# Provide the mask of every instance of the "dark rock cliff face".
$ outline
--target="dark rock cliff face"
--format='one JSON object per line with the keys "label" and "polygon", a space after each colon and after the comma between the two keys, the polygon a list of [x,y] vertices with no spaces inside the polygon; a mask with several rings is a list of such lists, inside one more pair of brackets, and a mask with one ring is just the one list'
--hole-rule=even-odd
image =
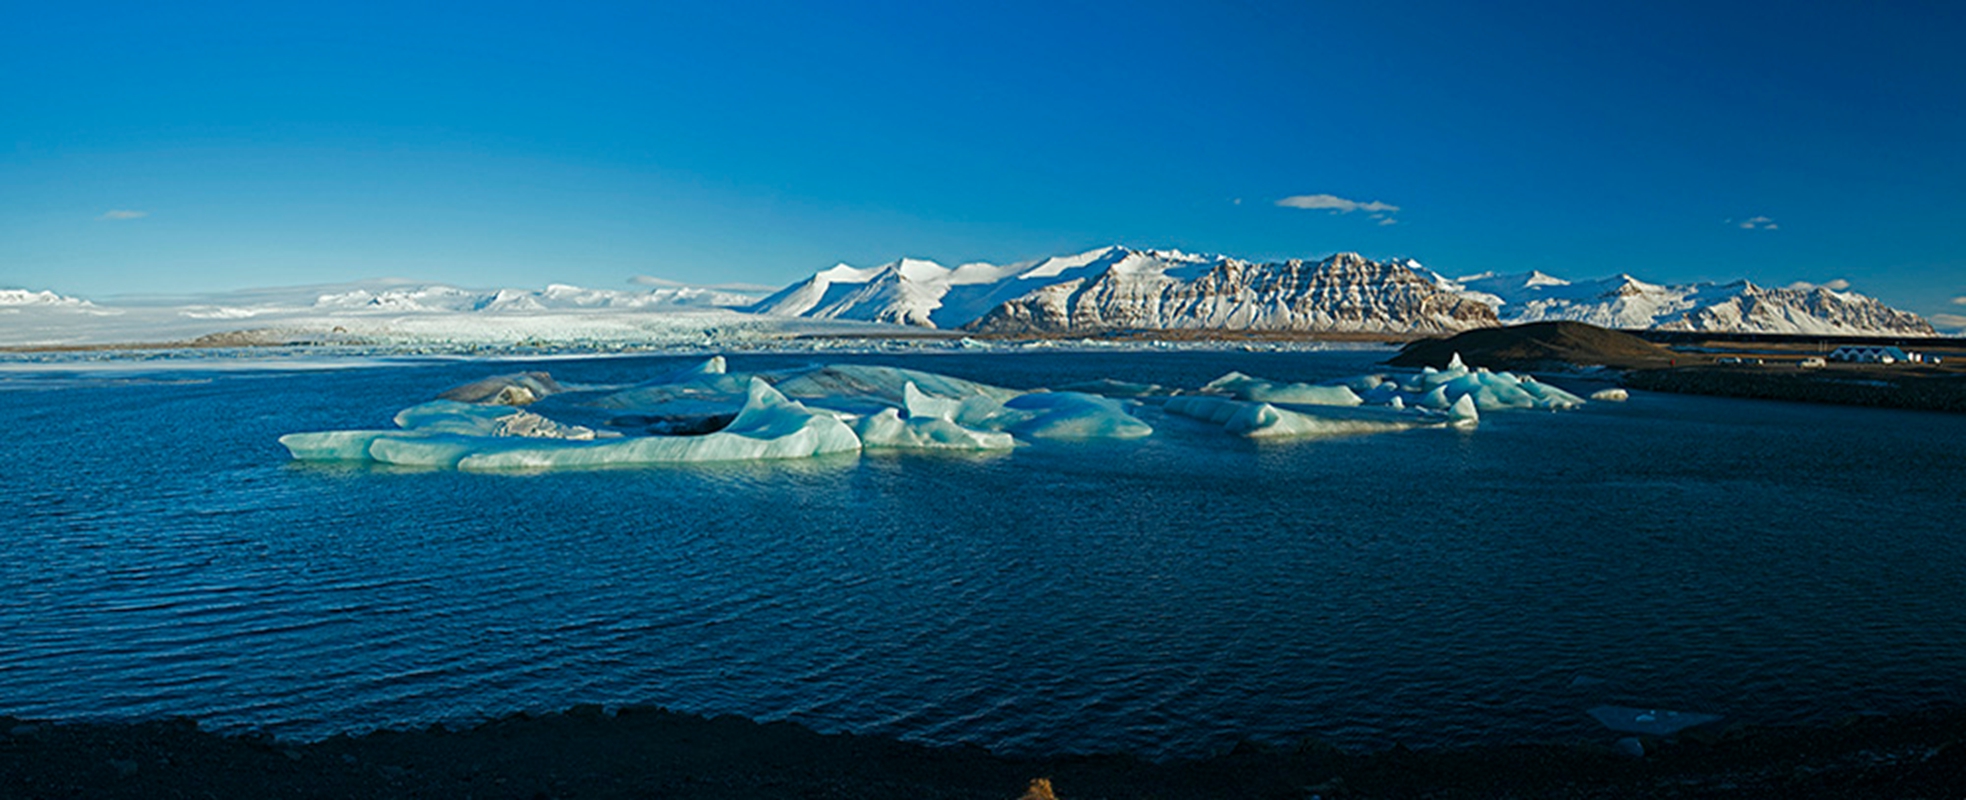
{"label": "dark rock cliff face", "polygon": [[1295,260],[1261,265],[1225,258],[1191,282],[1161,274],[1135,275],[1111,270],[1094,277],[1049,285],[1000,305],[964,327],[970,330],[993,333],[1048,333],[1126,329],[1185,329],[1444,333],[1499,324],[1492,306],[1441,289],[1403,264],[1371,261],[1352,254],[1339,254],[1318,262]]}
{"label": "dark rock cliff face", "polygon": [[1677,355],[1668,349],[1623,332],[1571,321],[1548,321],[1498,328],[1471,330],[1446,339],[1427,339],[1411,343],[1387,363],[1405,367],[1443,367],[1457,354],[1467,365],[1510,370],[1536,370],[1591,366],[1604,366],[1627,369],[1669,366]]}

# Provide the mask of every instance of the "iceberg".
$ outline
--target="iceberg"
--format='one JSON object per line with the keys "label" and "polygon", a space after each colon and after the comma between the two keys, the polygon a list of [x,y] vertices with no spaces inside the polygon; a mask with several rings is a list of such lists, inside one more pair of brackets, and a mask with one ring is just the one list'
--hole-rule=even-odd
{"label": "iceberg", "polygon": [[710,413],[734,413],[747,402],[750,376],[728,374],[723,356],[715,356],[693,367],[682,369],[622,390],[585,400],[583,405],[601,409],[634,410],[657,415],[688,415]]}
{"label": "iceberg", "polygon": [[720,355],[627,387],[562,387],[544,372],[495,376],[447,390],[440,398],[410,406],[393,415],[396,428],[291,433],[279,439],[295,460],[359,462],[470,470],[539,469],[799,458],[876,449],[910,451],[1006,451],[1029,439],[1130,439],[1151,436],[1154,429],[1131,412],[1144,401],[1102,394],[1143,396],[1169,413],[1215,424],[1232,434],[1255,439],[1313,438],[1477,425],[1484,412],[1521,408],[1563,409],[1581,406],[1583,399],[1525,376],[1468,368],[1457,359],[1445,369],[1398,376],[1365,375],[1319,384],[1277,382],[1232,372],[1204,385],[1198,394],[1172,393],[1156,385],[1099,380],[1067,385],[1100,391],[1018,391],[940,374],[887,366],[836,364],[755,373],[731,372]]}
{"label": "iceberg", "polygon": [[1152,428],[1129,413],[1119,401],[1096,395],[1073,392],[1036,392],[1015,397],[1001,404],[1005,412],[993,421],[1019,436],[1054,439],[1137,438],[1151,435]]}
{"label": "iceberg", "polygon": [[1597,706],[1586,711],[1601,724],[1614,731],[1654,736],[1671,736],[1685,729],[1720,721],[1723,716],[1708,713],[1612,706]]}
{"label": "iceberg", "polygon": [[369,461],[391,465],[489,470],[791,458],[857,451],[862,444],[853,431],[833,415],[810,410],[786,398],[761,379],[752,378],[745,403],[735,418],[721,430],[697,436],[605,436],[587,428],[559,423],[525,411],[441,400],[413,406],[397,414],[398,431],[361,430],[287,434],[279,439],[296,460],[308,461]]}
{"label": "iceberg", "polygon": [[586,442],[526,440],[520,445],[497,446],[464,456],[455,466],[464,470],[504,470],[798,458],[859,451],[862,442],[846,424],[832,415],[813,411],[788,398],[760,378],[752,378],[746,404],[734,420],[722,430],[698,436],[645,436]]}
{"label": "iceberg", "polygon": [[877,414],[863,417],[852,427],[865,449],[954,450],[985,451],[1010,449],[1015,446],[1014,437],[1008,433],[976,430],[965,428],[945,418],[902,418],[897,409],[887,409]]}
{"label": "iceberg", "polygon": [[491,377],[454,387],[439,395],[440,399],[463,402],[513,406],[523,406],[565,390],[546,372],[526,372]]}
{"label": "iceberg", "polygon": [[1186,395],[1170,398],[1163,407],[1171,413],[1218,424],[1232,434],[1255,439],[1291,438],[1322,438],[1391,432],[1424,428],[1443,428],[1458,420],[1432,415],[1387,409],[1326,407],[1303,411],[1281,408],[1273,404],[1227,399],[1202,395]]}
{"label": "iceberg", "polygon": [[903,393],[907,415],[904,419],[900,410],[889,408],[861,418],[852,425],[864,448],[872,449],[955,450],[1005,450],[1015,446],[1014,436],[1005,432],[971,429],[955,421],[966,416],[985,420],[995,417],[1002,405],[979,395],[959,400],[934,396],[923,392],[911,381],[904,384]]}
{"label": "iceberg", "polygon": [[1331,386],[1296,383],[1283,384],[1245,375],[1239,372],[1231,372],[1201,387],[1203,393],[1225,394],[1240,400],[1304,405],[1353,406],[1362,404],[1363,400],[1346,385]]}

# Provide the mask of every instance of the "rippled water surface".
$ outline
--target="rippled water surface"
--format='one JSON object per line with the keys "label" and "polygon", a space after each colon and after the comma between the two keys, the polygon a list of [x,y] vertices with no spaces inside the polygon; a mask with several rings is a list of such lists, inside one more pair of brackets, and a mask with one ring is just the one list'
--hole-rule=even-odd
{"label": "rippled water surface", "polygon": [[[217,728],[259,728],[300,737],[595,703],[646,703],[1019,752],[1121,750],[1157,756],[1213,753],[1237,739],[1314,735],[1360,747],[1605,737],[1581,709],[1608,702],[1707,711],[1758,722],[1817,721],[1959,700],[1966,669],[1965,416],[1644,394],[1567,413],[1492,413],[1471,433],[1431,430],[1329,441],[1257,444],[1143,407],[1155,436],[1134,442],[1039,443],[996,457],[869,455],[777,463],[504,475],[294,464],[274,439],[289,431],[381,426],[396,410],[513,364],[462,362],[310,372],[6,375],[0,389],[10,433],[0,443],[0,712],[57,719],[192,715]],[[1383,353],[1236,353],[849,356],[1026,388],[1104,377],[1194,387],[1232,368],[1275,379],[1312,380],[1366,372]],[[680,358],[561,360],[542,365],[564,381],[622,384],[674,369]],[[811,363],[813,356],[737,356],[734,371]]]}

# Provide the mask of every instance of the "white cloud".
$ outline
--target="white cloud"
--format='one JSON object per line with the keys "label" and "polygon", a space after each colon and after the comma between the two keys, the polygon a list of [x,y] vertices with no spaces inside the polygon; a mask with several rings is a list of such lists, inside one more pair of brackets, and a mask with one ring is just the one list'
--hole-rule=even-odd
{"label": "white cloud", "polygon": [[112,209],[97,217],[98,220],[113,221],[129,220],[142,218],[148,216],[149,212],[137,210]]}
{"label": "white cloud", "polygon": [[1767,216],[1756,216],[1749,219],[1737,223],[1737,227],[1746,230],[1778,230],[1780,226]]}
{"label": "white cloud", "polygon": [[687,285],[680,282],[647,275],[637,275],[630,278],[629,282],[636,285],[662,287],[681,287]]}
{"label": "white cloud", "polygon": [[1792,289],[1807,290],[1817,288],[1823,288],[1838,291],[1844,291],[1849,289],[1851,285],[1848,280],[1838,278],[1819,284],[1806,281],[1797,281],[1790,284],[1787,288]]}
{"label": "white cloud", "polygon": [[1378,213],[1395,212],[1399,211],[1400,207],[1378,201],[1362,202],[1347,199],[1328,194],[1290,196],[1275,201],[1275,205],[1281,207],[1314,210],[1329,210],[1335,213],[1348,213],[1361,210]]}
{"label": "white cloud", "polygon": [[1940,313],[1931,315],[1926,318],[1937,328],[1943,330],[1949,330],[1956,333],[1966,333],[1966,315],[1960,315]]}
{"label": "white cloud", "polygon": [[1958,297],[1952,298],[1951,302],[1956,305],[1966,305],[1966,296],[1962,296]]}
{"label": "white cloud", "polygon": [[1381,226],[1388,226],[1397,224],[1397,220],[1392,218],[1381,218],[1377,224]]}

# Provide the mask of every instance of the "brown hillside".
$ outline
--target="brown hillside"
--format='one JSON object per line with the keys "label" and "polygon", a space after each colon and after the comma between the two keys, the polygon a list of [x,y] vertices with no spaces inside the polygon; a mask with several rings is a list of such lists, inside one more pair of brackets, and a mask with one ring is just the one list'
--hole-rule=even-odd
{"label": "brown hillside", "polygon": [[1578,322],[1554,321],[1466,331],[1446,339],[1424,339],[1407,344],[1389,363],[1400,367],[1445,366],[1456,352],[1468,366],[1496,369],[1529,370],[1601,365],[1621,369],[1665,367],[1676,357],[1672,351],[1629,334]]}

